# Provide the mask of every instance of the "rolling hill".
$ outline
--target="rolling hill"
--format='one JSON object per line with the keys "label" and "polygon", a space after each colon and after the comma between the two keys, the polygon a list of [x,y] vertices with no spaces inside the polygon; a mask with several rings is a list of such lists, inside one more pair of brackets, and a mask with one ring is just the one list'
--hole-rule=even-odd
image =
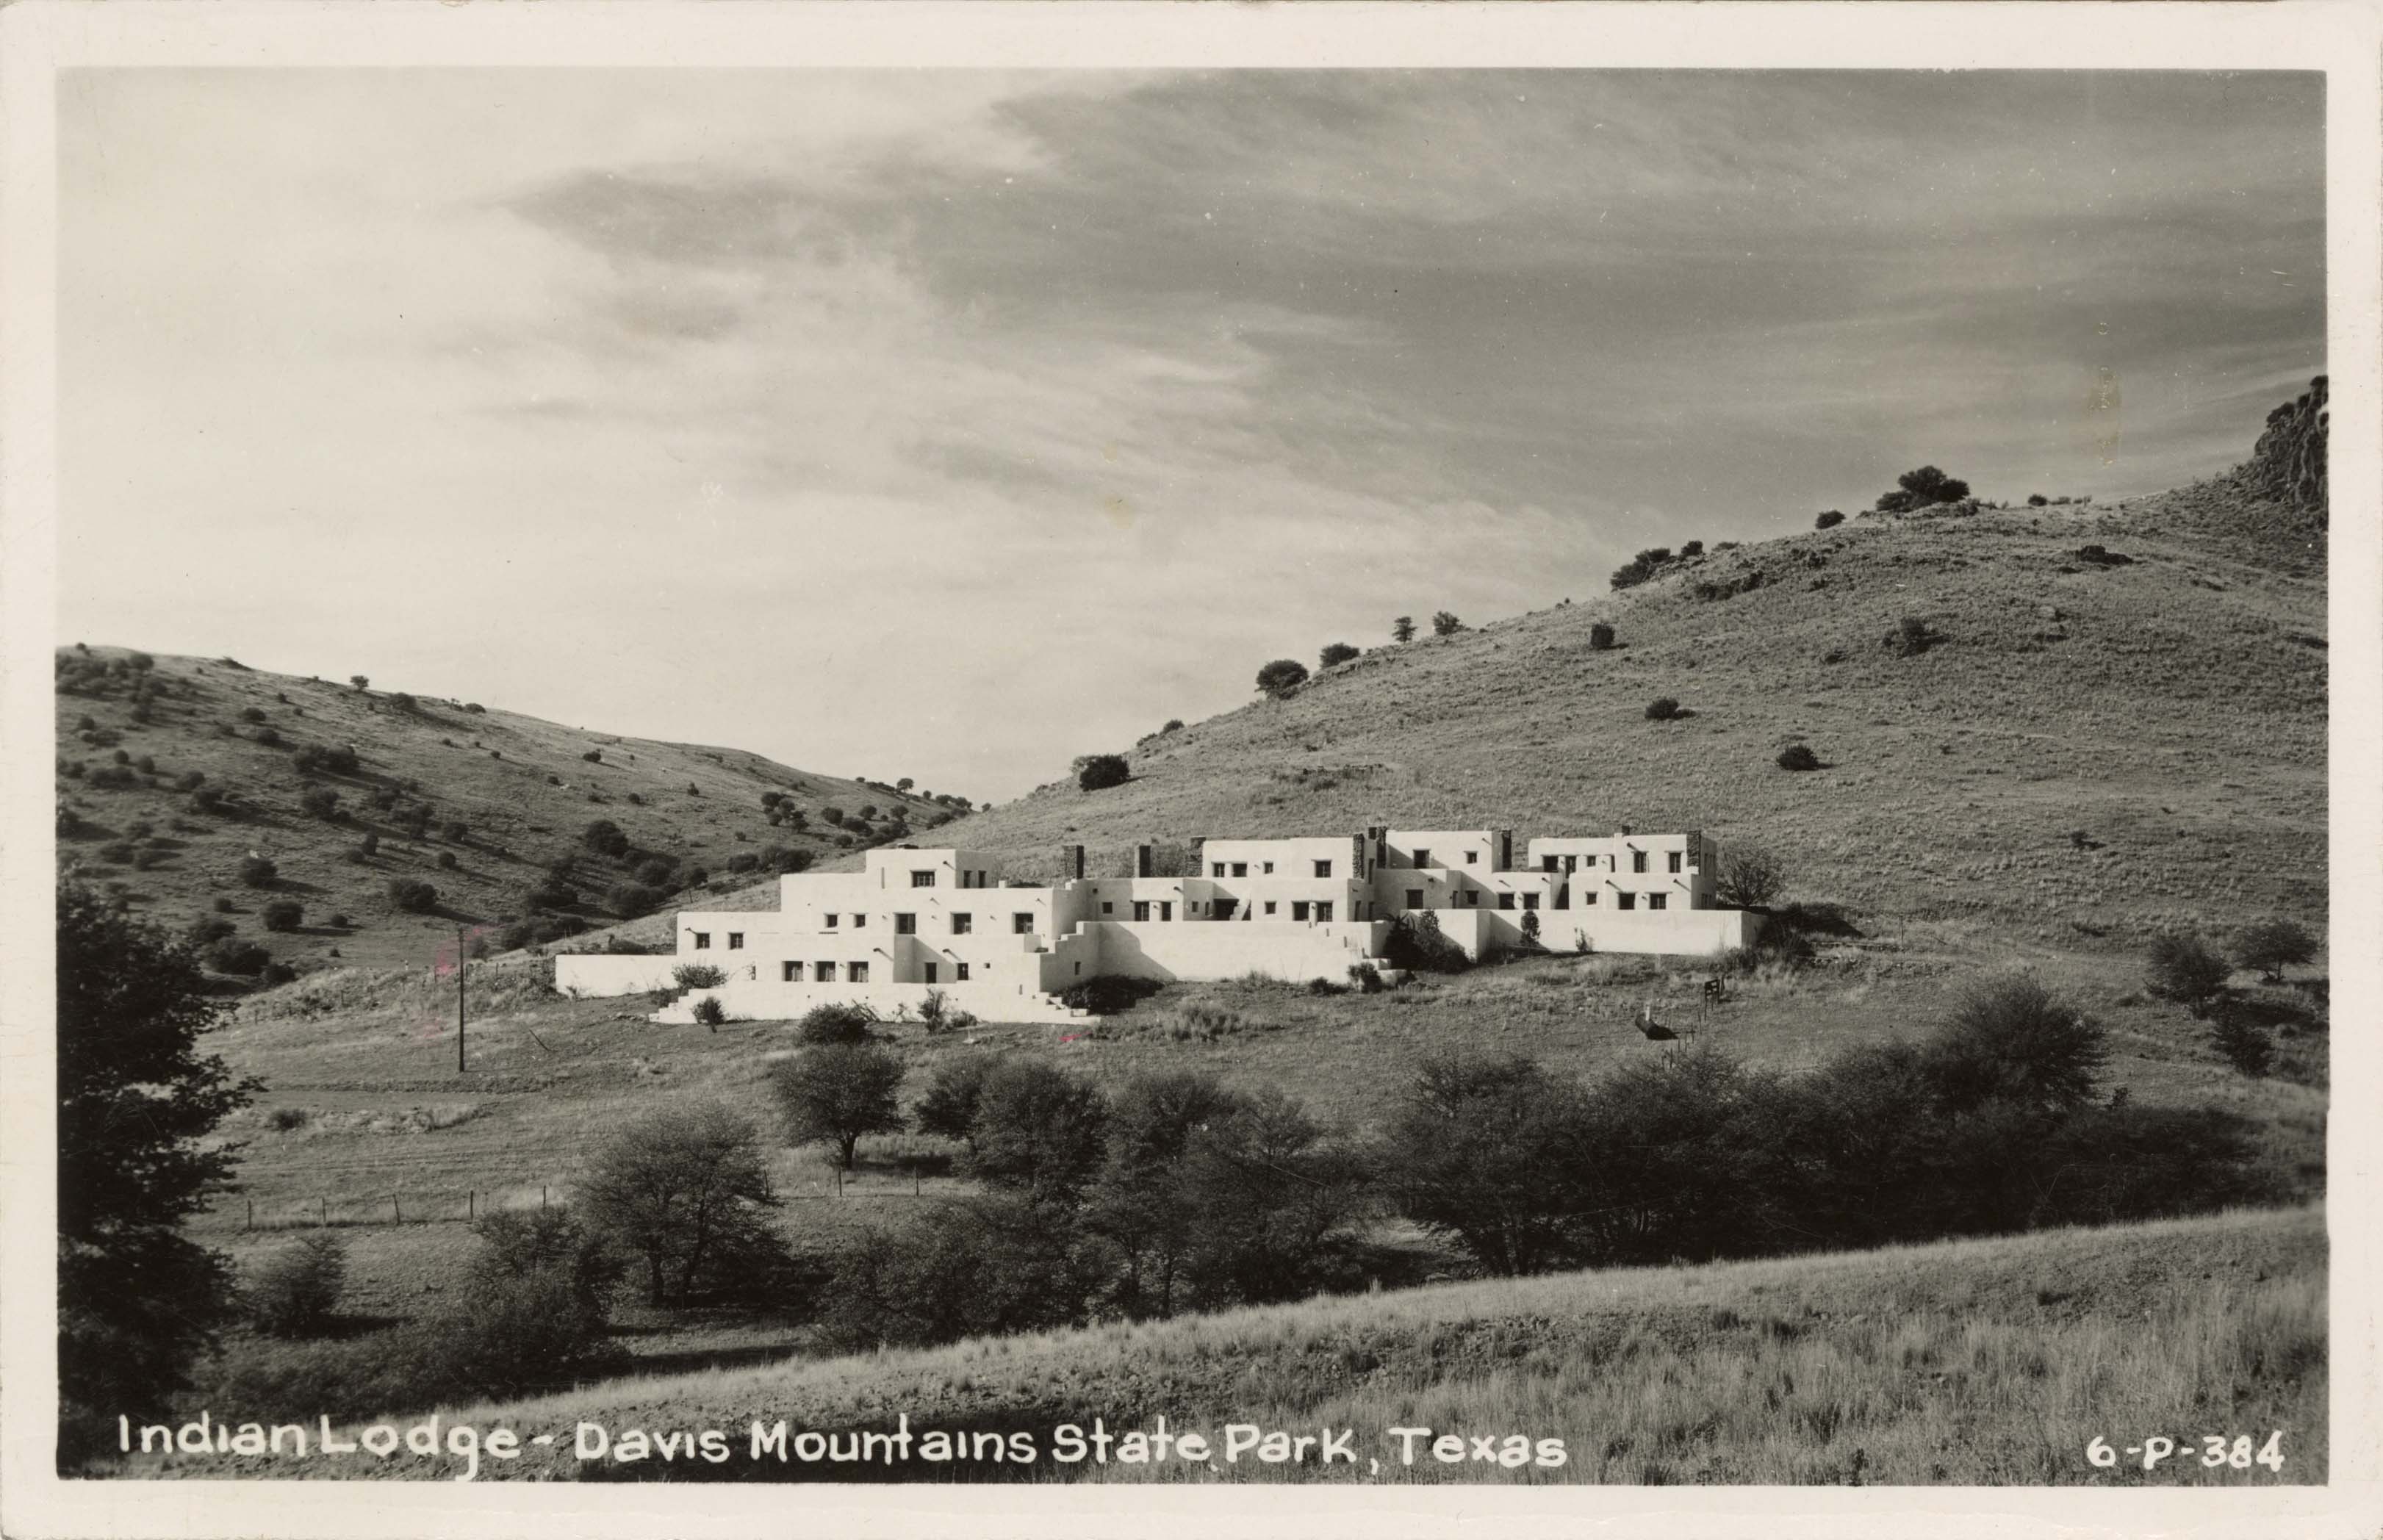
{"label": "rolling hill", "polygon": [[[452,937],[454,925],[514,918],[553,860],[574,857],[570,912],[589,924],[617,918],[641,867],[660,856],[673,865],[648,903],[688,886],[698,871],[725,880],[774,846],[819,858],[949,815],[949,808],[889,788],[795,770],[742,750],[642,740],[563,726],[500,709],[256,671],[232,661],[76,646],[58,651],[57,772],[60,867],[124,897],[133,911],[179,930],[200,919],[223,919],[283,960],[417,963]],[[627,859],[608,859],[585,848],[583,832],[598,818],[615,822],[629,844]],[[393,882],[428,881],[436,894],[428,912],[406,912],[392,900]],[[277,899],[299,902],[304,918],[296,930],[266,931],[262,908]],[[241,881],[241,863],[258,856],[277,869],[263,888]],[[805,817],[773,824],[760,799],[768,793]],[[831,826],[831,807],[854,828]]]}

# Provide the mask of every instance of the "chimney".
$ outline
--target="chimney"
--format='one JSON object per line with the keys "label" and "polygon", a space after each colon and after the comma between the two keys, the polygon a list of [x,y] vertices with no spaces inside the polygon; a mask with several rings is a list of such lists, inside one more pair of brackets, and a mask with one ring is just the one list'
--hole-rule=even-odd
{"label": "chimney", "polygon": [[1062,874],[1065,880],[1081,881],[1085,875],[1085,846],[1080,844],[1063,846]]}
{"label": "chimney", "polygon": [[1154,875],[1154,845],[1145,843],[1135,845],[1135,874],[1138,879],[1148,879]]}

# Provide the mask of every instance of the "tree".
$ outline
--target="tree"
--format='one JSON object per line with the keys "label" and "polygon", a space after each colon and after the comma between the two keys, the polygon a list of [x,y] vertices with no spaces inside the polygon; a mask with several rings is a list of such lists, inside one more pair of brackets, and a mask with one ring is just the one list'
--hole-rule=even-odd
{"label": "tree", "polygon": [[985,1080],[998,1061],[989,1058],[976,1057],[946,1060],[938,1069],[915,1111],[918,1131],[965,1143],[973,1151],[975,1144],[975,1121]]}
{"label": "tree", "polygon": [[239,880],[243,885],[253,888],[265,888],[271,886],[278,878],[278,867],[271,859],[253,855],[242,858],[237,869]]}
{"label": "tree", "polygon": [[1770,906],[1784,891],[1786,876],[1784,863],[1772,852],[1754,844],[1730,846],[1722,858],[1716,877],[1715,894],[1725,907],[1759,910]]}
{"label": "tree", "polygon": [[1827,530],[1844,523],[1845,515],[1840,510],[1824,511],[1816,516],[1815,528],[1821,530]]}
{"label": "tree", "polygon": [[797,1036],[802,1042],[812,1045],[858,1044],[871,1041],[871,1027],[877,1018],[869,1007],[857,1002],[831,1002],[811,1008],[797,1024]]}
{"label": "tree", "polygon": [[1350,644],[1337,642],[1325,646],[1320,655],[1320,663],[1323,668],[1328,669],[1359,657],[1360,649]]}
{"label": "tree", "polygon": [[2147,987],[2154,996],[2186,1004],[2195,1016],[2206,1016],[2210,1002],[2222,993],[2232,970],[2230,964],[2198,937],[2170,934],[2155,937],[2146,955]]}
{"label": "tree", "polygon": [[187,1366],[214,1338],[233,1310],[232,1278],[227,1260],[184,1237],[182,1224],[230,1186],[237,1148],[208,1141],[225,1115],[249,1103],[262,1082],[235,1078],[220,1057],[200,1053],[197,1040],[215,1024],[216,1012],[196,959],[151,926],[114,914],[97,894],[69,882],[58,888],[56,1001],[58,1243],[59,1460],[68,1468],[113,1440],[116,1416],[162,1417],[173,1394],[187,1385]]}
{"label": "tree", "polygon": [[1460,619],[1451,611],[1442,610],[1435,613],[1432,623],[1435,635],[1445,637],[1461,632],[1465,628]]}
{"label": "tree", "polygon": [[369,680],[367,676],[361,674],[350,675],[350,683],[356,691],[364,691],[369,686]]}
{"label": "tree", "polygon": [[982,1086],[973,1127],[976,1135],[969,1165],[971,1172],[990,1185],[1015,1190],[1038,1201],[1072,1201],[1093,1179],[1104,1160],[1107,1107],[1096,1086],[1065,1070],[1031,1060],[1000,1063]]}
{"label": "tree", "polygon": [[609,1137],[597,1154],[579,1197],[590,1226],[618,1250],[644,1264],[648,1302],[658,1305],[689,1300],[734,1278],[727,1263],[779,1250],[765,1216],[781,1203],[772,1186],[759,1134],[752,1123],[715,1102],[664,1108],[634,1121]]}
{"label": "tree", "polygon": [[599,819],[589,822],[583,834],[583,843],[587,848],[609,857],[618,858],[631,847],[624,832],[610,819]]}
{"label": "tree", "polygon": [[336,819],[339,813],[339,795],[328,787],[317,786],[307,790],[301,797],[302,809],[311,817],[327,821]]}
{"label": "tree", "polygon": [[1308,671],[1294,659],[1282,659],[1268,662],[1259,670],[1256,678],[1256,688],[1272,697],[1280,698],[1288,695],[1309,678]]}
{"label": "tree", "polygon": [[412,913],[429,913],[435,910],[438,901],[437,890],[431,883],[420,880],[401,878],[392,881],[388,888],[390,900],[401,911]]}
{"label": "tree", "polygon": [[2232,956],[2239,967],[2258,971],[2268,983],[2281,982],[2285,967],[2308,963],[2316,955],[2316,941],[2306,930],[2290,919],[2273,919],[2249,927],[2237,937]]}
{"label": "tree", "polygon": [[1416,625],[1412,616],[1401,615],[1393,622],[1392,634],[1395,641],[1403,644],[1411,641],[1416,634]]}
{"label": "tree", "polygon": [[1914,499],[1913,507],[1957,501],[1968,497],[1970,489],[1967,483],[1948,476],[1934,465],[1924,465],[1898,476],[1898,486]]}
{"label": "tree", "polygon": [[1598,622],[1591,624],[1589,632],[1589,644],[1592,650],[1599,651],[1611,649],[1615,644],[1615,628],[1609,622]]}
{"label": "tree", "polygon": [[825,1142],[835,1146],[842,1167],[852,1170],[858,1140],[866,1134],[900,1132],[906,1124],[897,1101],[904,1072],[900,1058],[885,1047],[874,1043],[832,1043],[812,1047],[780,1066],[774,1076],[773,1086],[785,1115],[790,1143]]}
{"label": "tree", "polygon": [[295,930],[303,923],[303,906],[296,900],[281,899],[269,902],[262,907],[261,916],[263,922],[268,930],[282,932]]}
{"label": "tree", "polygon": [[1574,1177],[1585,1130],[1586,1102],[1576,1087],[1557,1080],[1525,1057],[1473,1057],[1451,1051],[1424,1062],[1390,1118],[1378,1160],[1390,1197],[1408,1219],[1463,1246],[1484,1270],[1511,1276],[1560,1265],[1574,1255],[1573,1217],[1585,1202]]}
{"label": "tree", "polygon": [[914,787],[915,782],[913,778],[906,776],[898,779],[895,784],[897,791],[908,794]]}
{"label": "tree", "polygon": [[1092,792],[1122,784],[1130,779],[1130,764],[1124,756],[1113,754],[1098,754],[1082,757],[1076,765],[1078,782],[1081,791]]}
{"label": "tree", "polygon": [[2105,1036],[2102,1028],[2031,978],[2017,977],[1978,983],[1968,990],[1923,1051],[1924,1064],[1941,1103],[1954,1112],[1969,1112],[1992,1100],[2041,1111],[2068,1110],[2082,1105],[2093,1097],[2095,1076],[2106,1058]]}

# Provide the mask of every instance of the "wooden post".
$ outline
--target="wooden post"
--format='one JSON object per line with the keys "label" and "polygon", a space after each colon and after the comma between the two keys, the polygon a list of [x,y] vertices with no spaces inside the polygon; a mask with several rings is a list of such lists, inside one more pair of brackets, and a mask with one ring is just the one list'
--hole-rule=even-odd
{"label": "wooden post", "polygon": [[322,1206],[322,1214],[321,1223],[324,1227],[327,1227],[327,1199],[326,1197],[320,1200]]}
{"label": "wooden post", "polygon": [[393,1223],[402,1224],[401,1210],[401,1204],[398,1194],[392,1192]]}
{"label": "wooden post", "polygon": [[835,1171],[835,1194],[839,1199],[843,1196],[844,1187],[844,1170],[839,1166]]}
{"label": "wooden post", "polygon": [[244,1224],[244,1230],[253,1229],[253,1201],[251,1197],[246,1200],[246,1220]]}
{"label": "wooden post", "polygon": [[541,1210],[545,1209],[548,1205],[548,1187],[541,1185]]}
{"label": "wooden post", "polygon": [[467,1193],[467,1222],[475,1222],[476,1189],[473,1189]]}
{"label": "wooden post", "polygon": [[458,947],[456,960],[457,987],[457,1068],[459,1075],[465,1072],[465,1002],[464,992],[465,945],[465,928],[460,923],[456,930]]}

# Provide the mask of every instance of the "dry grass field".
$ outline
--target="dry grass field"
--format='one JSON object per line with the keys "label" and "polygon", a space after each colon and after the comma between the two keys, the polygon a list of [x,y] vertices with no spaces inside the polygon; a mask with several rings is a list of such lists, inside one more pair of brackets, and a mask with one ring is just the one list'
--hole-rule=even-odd
{"label": "dry grass field", "polygon": [[[1551,1275],[1318,1299],[1291,1306],[699,1374],[628,1379],[526,1403],[452,1409],[445,1421],[558,1437],[511,1464],[483,1461],[481,1478],[1101,1480],[2229,1485],[2323,1483],[2327,1463],[2325,1254],[2322,1212],[2309,1208],[1784,1260]],[[1161,1414],[1179,1432],[1246,1423],[1303,1433],[1352,1428],[1359,1464],[1065,1465],[1047,1457],[1060,1423],[1151,1428]],[[1028,1431],[1043,1456],[1032,1463],[875,1469],[747,1459],[753,1420],[835,1434],[893,1428],[898,1412],[916,1429]],[[1390,1427],[1562,1438],[1569,1460],[1562,1470],[1397,1460]],[[578,1462],[571,1448],[580,1421],[623,1431],[724,1429],[735,1452],[727,1464]],[[275,1461],[272,1475],[452,1476],[460,1461],[400,1456],[388,1461]],[[2283,1469],[2203,1465],[2203,1436],[2277,1434]],[[228,1456],[137,1461],[135,1474],[216,1477],[268,1473],[264,1461]],[[2085,1456],[2097,1435],[2119,1449],[2159,1433],[2188,1450],[2147,1473],[2137,1458],[2098,1469]]]}

